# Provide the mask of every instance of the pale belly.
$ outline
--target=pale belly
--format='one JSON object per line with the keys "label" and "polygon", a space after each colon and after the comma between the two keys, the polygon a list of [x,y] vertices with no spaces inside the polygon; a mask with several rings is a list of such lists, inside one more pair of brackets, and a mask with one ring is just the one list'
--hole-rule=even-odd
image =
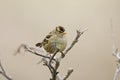
{"label": "pale belly", "polygon": [[44,49],[48,52],[52,54],[53,53],[58,49],[61,51],[64,51],[67,45],[67,40],[62,38],[58,38],[60,39],[57,39],[48,43],[48,44],[44,46]]}

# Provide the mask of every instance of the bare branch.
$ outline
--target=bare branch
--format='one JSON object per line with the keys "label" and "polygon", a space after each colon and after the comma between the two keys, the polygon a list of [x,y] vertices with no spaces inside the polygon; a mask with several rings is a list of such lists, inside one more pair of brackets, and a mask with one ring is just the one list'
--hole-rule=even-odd
{"label": "bare branch", "polygon": [[119,75],[120,71],[120,64],[118,64],[118,65],[115,72],[114,76],[114,80],[118,80]]}
{"label": "bare branch", "polygon": [[53,55],[50,59],[49,63],[51,66],[51,63],[55,56],[59,51],[60,50],[56,50]]}
{"label": "bare branch", "polygon": [[1,63],[1,60],[0,62],[0,67],[1,69],[0,74],[4,76],[7,80],[14,80],[8,76],[5,71]]}
{"label": "bare branch", "polygon": [[43,62],[44,64],[43,65],[47,66],[51,73],[52,75],[53,73],[53,71],[49,65],[49,61],[45,58],[43,58]]}
{"label": "bare branch", "polygon": [[69,52],[67,51],[70,51],[73,46],[78,42],[78,40],[83,33],[89,29],[87,28],[82,31],[78,30],[77,31],[76,30],[77,34],[75,38],[71,44],[70,47],[68,47],[64,53],[65,55]]}
{"label": "bare branch", "polygon": [[63,80],[67,80],[67,79],[71,74],[73,71],[73,69],[71,68],[69,68],[67,73],[64,77]]}
{"label": "bare branch", "polygon": [[116,50],[117,50],[115,46],[114,34],[115,36],[113,29],[113,22],[111,18],[110,22],[111,30],[111,34],[112,44],[112,48],[113,52],[112,52],[115,57],[116,54]]}
{"label": "bare branch", "polygon": [[[16,52],[16,53],[20,53],[21,52],[21,48],[25,49],[24,50],[36,55],[42,57],[42,59],[43,65],[47,66],[51,73],[52,77],[50,80],[67,80],[67,79],[71,74],[73,71],[74,70],[70,68],[69,70],[68,68],[68,71],[66,75],[62,78],[58,73],[60,73],[58,71],[59,65],[60,67],[60,62],[63,58],[63,55],[62,57],[58,57],[54,56],[59,52],[59,50],[55,50],[57,51],[51,56],[49,55],[41,54],[41,53],[36,51],[36,48],[27,46],[28,45],[23,44],[21,45],[20,45],[17,51]],[[71,44],[70,47],[69,47],[63,52],[65,56],[67,54],[78,41],[78,40],[83,33],[87,30],[87,28],[81,31],[79,30],[75,31],[78,33],[77,34],[75,38]]]}
{"label": "bare branch", "polygon": [[1,63],[1,60],[0,62],[0,66],[2,70],[2,71],[5,75],[6,73]]}
{"label": "bare branch", "polygon": [[116,51],[113,52],[115,52],[114,55],[117,59],[118,63],[114,76],[114,80],[118,80],[118,79],[120,72],[120,51],[119,53],[117,48]]}

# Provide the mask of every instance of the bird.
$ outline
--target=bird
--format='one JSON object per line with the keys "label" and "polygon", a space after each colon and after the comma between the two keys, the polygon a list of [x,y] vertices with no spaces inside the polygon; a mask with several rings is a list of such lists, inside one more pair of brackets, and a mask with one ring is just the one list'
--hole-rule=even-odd
{"label": "bird", "polygon": [[36,44],[36,47],[41,47],[39,48],[43,47],[45,50],[47,52],[51,54],[54,54],[56,50],[60,50],[58,51],[60,52],[62,57],[64,57],[65,56],[63,52],[65,49],[67,45],[67,41],[66,36],[65,28],[61,26],[57,26],[57,28],[56,26],[54,30],[53,30],[47,35],[46,36],[43,40],[42,42]]}

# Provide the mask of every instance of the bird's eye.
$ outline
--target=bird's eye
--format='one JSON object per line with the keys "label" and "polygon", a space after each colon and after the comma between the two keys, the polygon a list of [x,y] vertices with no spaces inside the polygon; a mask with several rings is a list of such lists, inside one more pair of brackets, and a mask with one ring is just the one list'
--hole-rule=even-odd
{"label": "bird's eye", "polygon": [[46,38],[48,39],[53,35],[47,35]]}
{"label": "bird's eye", "polygon": [[61,33],[65,31],[65,29],[61,26],[59,26],[59,30]]}
{"label": "bird's eye", "polygon": [[58,26],[57,28],[56,26],[56,31],[60,32],[61,33],[65,32],[65,31],[64,27],[60,26]]}

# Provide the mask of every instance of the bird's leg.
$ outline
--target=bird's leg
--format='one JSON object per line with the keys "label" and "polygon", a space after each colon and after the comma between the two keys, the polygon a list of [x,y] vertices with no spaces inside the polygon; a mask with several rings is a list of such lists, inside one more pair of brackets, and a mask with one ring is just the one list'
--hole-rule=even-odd
{"label": "bird's leg", "polygon": [[60,51],[62,59],[63,58],[65,57],[65,54],[61,51]]}

